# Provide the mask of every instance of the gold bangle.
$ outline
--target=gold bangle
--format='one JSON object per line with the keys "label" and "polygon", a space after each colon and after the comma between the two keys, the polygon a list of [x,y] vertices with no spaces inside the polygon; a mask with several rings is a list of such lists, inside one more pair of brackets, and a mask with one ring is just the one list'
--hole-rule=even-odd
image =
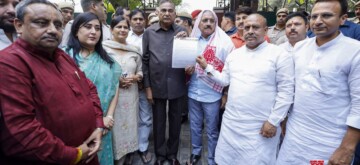
{"label": "gold bangle", "polygon": [[79,148],[77,148],[77,152],[78,151],[76,159],[75,158],[74,164],[78,164],[80,161],[82,157],[82,150]]}

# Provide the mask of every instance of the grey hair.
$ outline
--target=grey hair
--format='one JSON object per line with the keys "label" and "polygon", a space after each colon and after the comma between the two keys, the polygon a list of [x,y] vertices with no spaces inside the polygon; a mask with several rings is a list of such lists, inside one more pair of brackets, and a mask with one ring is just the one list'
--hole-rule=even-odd
{"label": "grey hair", "polygon": [[102,2],[102,0],[81,0],[81,6],[83,10],[83,12],[86,12],[90,11],[92,3],[97,3],[95,4]]}
{"label": "grey hair", "polygon": [[24,21],[24,17],[26,13],[26,9],[29,5],[34,4],[44,4],[52,7],[56,10],[58,11],[58,8],[51,2],[47,0],[24,0],[22,1],[17,5],[15,9],[16,13],[16,18],[20,20],[20,21]]}
{"label": "grey hair", "polygon": [[159,6],[163,4],[164,3],[171,3],[174,7],[175,9],[175,5],[173,1],[171,0],[160,0],[159,4],[157,5]]}

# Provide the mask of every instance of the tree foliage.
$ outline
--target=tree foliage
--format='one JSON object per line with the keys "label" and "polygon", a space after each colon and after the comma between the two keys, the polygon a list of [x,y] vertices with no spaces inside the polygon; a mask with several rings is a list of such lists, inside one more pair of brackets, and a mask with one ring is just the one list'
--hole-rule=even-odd
{"label": "tree foliage", "polygon": [[[144,0],[108,0],[115,8],[119,6],[123,6],[124,7],[126,6],[130,8],[131,10],[137,8],[143,9],[144,5]],[[172,0],[176,6],[181,4],[182,0]],[[146,4],[145,7],[149,7],[149,5],[152,5],[153,7],[153,4]],[[153,0],[157,3],[159,1],[157,0]],[[146,0],[147,3],[150,0]],[[156,3],[155,6],[157,6]],[[152,0],[151,1],[152,3]]]}

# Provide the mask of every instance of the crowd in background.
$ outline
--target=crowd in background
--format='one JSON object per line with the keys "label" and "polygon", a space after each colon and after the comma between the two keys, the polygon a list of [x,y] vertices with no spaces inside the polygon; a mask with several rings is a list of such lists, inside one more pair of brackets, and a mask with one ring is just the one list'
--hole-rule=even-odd
{"label": "crowd in background", "polygon": [[[167,162],[173,165],[179,165],[178,156],[181,124],[190,120],[191,151],[187,164],[198,164],[203,155],[210,165],[261,165],[295,165],[299,164],[360,165],[360,97],[360,1],[355,4],[355,18],[347,18],[347,0],[317,0],[310,13],[304,11],[291,13],[285,7],[276,11],[276,24],[268,27],[266,18],[248,7],[240,6],[234,11],[225,12],[221,20],[213,10],[196,10],[189,13],[176,11],[172,0],[161,0],[155,12],[147,16],[143,10],[118,7],[108,25],[106,9],[102,0],[81,0],[81,6],[84,12],[74,17],[74,5],[69,2],[52,3],[46,0],[0,0],[0,164],[7,165],[30,164],[74,164],[131,165],[136,152],[144,164],[154,163],[160,165]],[[195,37],[198,42],[195,63],[184,68],[172,68],[172,59],[174,38]],[[207,155],[201,154],[204,146],[202,133],[206,133]],[[150,150],[149,138],[152,133],[154,140],[154,154]]]}

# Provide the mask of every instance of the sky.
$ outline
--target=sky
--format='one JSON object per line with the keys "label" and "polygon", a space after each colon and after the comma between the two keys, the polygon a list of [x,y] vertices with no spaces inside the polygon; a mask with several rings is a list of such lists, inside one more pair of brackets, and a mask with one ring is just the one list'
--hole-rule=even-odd
{"label": "sky", "polygon": [[[182,6],[179,6],[178,11],[186,11],[190,13],[194,10],[199,9],[203,9],[201,10],[208,9],[213,9],[216,3],[216,0],[182,0]],[[80,4],[80,0],[74,0],[75,2],[75,12],[82,12],[82,10]],[[49,1],[56,2],[67,1],[65,0],[51,0]],[[66,0],[69,1],[71,0]]]}
{"label": "sky", "polygon": [[186,11],[190,13],[195,10],[198,9],[204,10],[205,9],[210,9],[212,10],[216,3],[216,0],[182,0],[182,5],[178,10],[182,11]]}

